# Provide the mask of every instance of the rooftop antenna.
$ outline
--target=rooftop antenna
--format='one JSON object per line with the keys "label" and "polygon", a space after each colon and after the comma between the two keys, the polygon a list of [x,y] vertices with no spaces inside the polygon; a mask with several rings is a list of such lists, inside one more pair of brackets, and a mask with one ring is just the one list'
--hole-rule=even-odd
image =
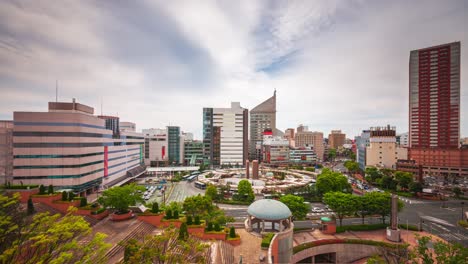
{"label": "rooftop antenna", "polygon": [[58,101],[58,81],[56,78],[56,104]]}

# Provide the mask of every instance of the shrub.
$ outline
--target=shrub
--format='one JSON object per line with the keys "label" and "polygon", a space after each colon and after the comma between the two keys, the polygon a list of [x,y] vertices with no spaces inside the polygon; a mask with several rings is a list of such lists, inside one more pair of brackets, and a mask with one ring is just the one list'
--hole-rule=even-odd
{"label": "shrub", "polygon": [[213,223],[209,222],[207,225],[207,228],[206,228],[208,232],[213,230]]}
{"label": "shrub", "polygon": [[468,221],[466,220],[459,220],[458,223],[458,225],[462,226],[460,227],[468,228]]}
{"label": "shrub", "polygon": [[81,197],[80,200],[80,207],[84,207],[87,206],[87,201],[86,197]]}
{"label": "shrub", "polygon": [[174,210],[173,215],[173,219],[179,219],[179,215],[178,210]]}
{"label": "shrub", "polygon": [[168,219],[172,219],[172,210],[171,209],[167,209],[166,212],[165,218]]}
{"label": "shrub", "polygon": [[178,239],[181,240],[185,240],[187,239],[189,235],[187,225],[186,223],[182,223],[179,230],[179,235]]}
{"label": "shrub", "polygon": [[105,211],[107,209],[103,208],[101,208],[95,211],[92,211],[91,213],[92,215],[96,215],[101,213]]}
{"label": "shrub", "polygon": [[91,204],[91,207],[94,208],[98,207],[98,203],[94,202],[96,203]]}
{"label": "shrub", "polygon": [[275,234],[273,233],[269,233],[265,235],[262,240],[261,245],[262,248],[268,248],[270,245],[271,241]]}
{"label": "shrub", "polygon": [[197,215],[196,217],[195,215],[195,220],[194,224],[196,225],[200,225],[201,224],[200,219],[201,218]]}
{"label": "shrub", "polygon": [[61,200],[63,201],[67,201],[68,199],[68,193],[65,191],[62,192],[62,196]]}
{"label": "shrub", "polygon": [[151,212],[154,213],[159,213],[159,206],[157,202],[154,202],[152,205],[152,207]]}
{"label": "shrub", "polygon": [[48,188],[48,194],[53,194],[54,192],[54,190],[53,185],[49,185]]}
{"label": "shrub", "polygon": [[232,227],[230,227],[229,237],[231,238],[235,238],[236,236],[235,229],[232,225]]}
{"label": "shrub", "polygon": [[193,223],[192,216],[188,215],[190,216],[187,216],[187,225],[192,225]]}
{"label": "shrub", "polygon": [[221,228],[219,223],[215,223],[214,226],[214,231],[218,231],[217,232],[221,231]]}
{"label": "shrub", "polygon": [[69,192],[68,195],[68,199],[69,201],[73,201],[74,197],[75,199],[75,194],[73,192]]}
{"label": "shrub", "polygon": [[29,198],[27,204],[27,211],[28,215],[30,215],[34,214],[35,210],[34,205],[31,198]]}
{"label": "shrub", "polygon": [[39,188],[39,194],[42,195],[47,194],[45,193],[45,189],[44,185],[41,184]]}
{"label": "shrub", "polygon": [[418,229],[420,228],[414,225],[399,224],[398,227],[401,229],[406,230],[417,231],[421,231]]}

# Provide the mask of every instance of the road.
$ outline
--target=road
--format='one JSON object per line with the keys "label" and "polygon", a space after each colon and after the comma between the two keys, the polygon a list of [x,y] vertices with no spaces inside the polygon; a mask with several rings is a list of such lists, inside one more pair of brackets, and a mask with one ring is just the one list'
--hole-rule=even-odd
{"label": "road", "polygon": [[166,195],[170,195],[166,198],[166,203],[169,203],[173,201],[179,202],[183,202],[185,199],[187,197],[205,193],[205,191],[194,187],[193,182],[181,181],[182,182],[174,183],[172,191],[168,191]]}

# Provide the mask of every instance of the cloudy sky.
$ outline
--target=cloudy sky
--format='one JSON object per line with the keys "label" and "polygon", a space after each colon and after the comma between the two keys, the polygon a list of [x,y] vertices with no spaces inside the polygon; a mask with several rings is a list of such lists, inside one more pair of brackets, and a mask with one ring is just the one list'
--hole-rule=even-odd
{"label": "cloudy sky", "polygon": [[282,130],[302,123],[309,126],[310,130],[322,131],[327,135],[331,129],[343,129],[351,138],[367,127],[391,124],[397,126],[397,132],[406,132],[408,124],[408,63],[410,50],[461,40],[462,58],[461,134],[468,137],[468,1],[353,1],[349,0],[271,1],[188,1],[10,1],[0,1],[0,119],[12,119],[12,111],[46,111],[48,101],[55,101],[55,84],[58,79],[60,101],[69,101],[75,97],[79,102],[92,106],[99,114],[102,97],[104,114],[120,116],[121,120],[136,122],[137,129],[177,125],[201,138],[202,107],[229,107],[231,101],[240,101],[242,106],[250,109],[270,96],[277,88],[277,126]]}

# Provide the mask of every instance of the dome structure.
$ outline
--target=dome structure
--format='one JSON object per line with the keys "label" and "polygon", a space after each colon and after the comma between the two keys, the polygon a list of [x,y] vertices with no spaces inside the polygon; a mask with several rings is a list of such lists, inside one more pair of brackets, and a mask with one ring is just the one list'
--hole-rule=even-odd
{"label": "dome structure", "polygon": [[255,217],[255,218],[264,220],[273,221],[279,220],[288,219],[292,214],[289,208],[283,203],[276,200],[270,199],[262,199],[256,201],[249,206],[246,212],[251,216]]}

